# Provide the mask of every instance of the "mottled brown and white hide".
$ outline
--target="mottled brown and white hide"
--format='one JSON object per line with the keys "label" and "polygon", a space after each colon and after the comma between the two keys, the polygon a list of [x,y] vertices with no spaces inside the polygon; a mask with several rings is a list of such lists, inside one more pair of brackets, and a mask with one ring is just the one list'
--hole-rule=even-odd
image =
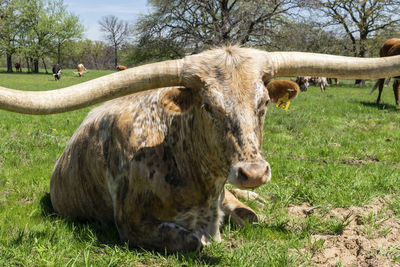
{"label": "mottled brown and white hide", "polygon": [[[384,57],[391,56],[400,55],[400,39],[396,38],[392,38],[392,39],[387,40],[382,46],[380,50],[380,57]],[[385,77],[377,80],[373,88],[371,89],[371,93],[379,87],[379,91],[378,95],[377,100],[376,99],[377,104],[381,104],[381,97],[385,81]],[[400,84],[400,76],[396,76],[394,80],[393,85],[393,90],[395,98],[395,102],[397,106],[400,106],[399,90]]]}
{"label": "mottled brown and white hide", "polygon": [[304,76],[300,76],[296,78],[296,83],[300,86],[300,90],[303,91],[307,91],[309,85],[320,85],[321,92],[325,92],[325,90],[328,85],[327,78],[325,77],[318,77]]}
{"label": "mottled brown and white hide", "polygon": [[83,64],[78,64],[77,67],[77,75],[78,73],[79,77],[82,77],[85,72],[87,72],[87,71]]}
{"label": "mottled brown and white hide", "polygon": [[195,251],[212,240],[220,241],[219,227],[224,215],[231,215],[231,222],[241,225],[246,221],[256,221],[257,217],[254,211],[236,199],[224,186],[226,181],[240,188],[255,188],[267,182],[271,177],[270,167],[261,150],[262,136],[266,106],[270,97],[257,71],[252,71],[254,63],[252,59],[236,53],[234,49],[221,49],[201,56],[205,64],[198,64],[203,68],[193,70],[204,83],[195,90],[184,88],[163,88],[118,98],[92,110],[74,135],[54,168],[50,186],[52,203],[56,212],[62,216],[78,219],[115,223],[122,240],[127,241],[132,245],[172,252],[179,251]]}

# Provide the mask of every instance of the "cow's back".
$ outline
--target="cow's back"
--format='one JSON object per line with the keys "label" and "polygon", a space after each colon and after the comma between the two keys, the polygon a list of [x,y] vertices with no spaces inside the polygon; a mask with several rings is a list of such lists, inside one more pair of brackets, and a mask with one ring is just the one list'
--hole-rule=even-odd
{"label": "cow's back", "polygon": [[[160,93],[156,90],[152,92],[128,96],[107,102],[91,111],[74,134],[63,153],[57,162],[53,171],[50,186],[51,198],[54,210],[62,216],[86,220],[98,220],[106,222],[113,222],[113,206],[114,188],[110,178],[114,179],[128,171],[129,160],[133,158],[140,147],[151,142],[156,142],[160,140],[146,140],[140,138],[146,135],[145,131],[155,131],[138,122],[147,120],[139,116],[145,116],[146,109],[155,111],[157,102],[153,100]],[[152,134],[153,139],[158,135]],[[154,119],[154,123],[159,122]]]}

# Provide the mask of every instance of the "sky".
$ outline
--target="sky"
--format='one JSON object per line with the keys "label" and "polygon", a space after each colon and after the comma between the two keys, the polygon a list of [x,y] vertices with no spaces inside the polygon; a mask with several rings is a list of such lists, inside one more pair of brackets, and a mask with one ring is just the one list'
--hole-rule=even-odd
{"label": "sky", "polygon": [[102,32],[100,32],[98,22],[103,16],[114,15],[118,18],[132,23],[141,14],[145,14],[149,12],[149,7],[146,0],[75,0],[64,0],[64,4],[67,6],[67,10],[79,16],[81,21],[85,28],[84,37],[93,40],[102,40]]}

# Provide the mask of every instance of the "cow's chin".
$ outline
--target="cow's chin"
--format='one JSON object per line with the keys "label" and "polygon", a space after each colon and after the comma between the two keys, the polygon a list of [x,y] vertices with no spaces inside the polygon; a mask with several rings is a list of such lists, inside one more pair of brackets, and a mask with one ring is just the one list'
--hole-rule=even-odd
{"label": "cow's chin", "polygon": [[239,162],[235,164],[231,167],[230,172],[228,176],[228,182],[233,185],[241,189],[254,189],[270,181],[271,177],[271,169],[269,163],[263,160],[258,161],[250,162]]}

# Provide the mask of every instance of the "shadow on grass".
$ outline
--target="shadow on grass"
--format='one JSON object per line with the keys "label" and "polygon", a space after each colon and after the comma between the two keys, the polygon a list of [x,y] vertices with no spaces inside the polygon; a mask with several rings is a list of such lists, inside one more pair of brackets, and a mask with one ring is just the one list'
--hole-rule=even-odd
{"label": "shadow on grass", "polygon": [[395,105],[391,104],[378,104],[374,102],[358,101],[353,101],[353,103],[359,103],[365,106],[370,107],[374,107],[379,109],[380,110],[386,110],[396,112],[400,112],[400,108]]}
{"label": "shadow on grass", "polygon": [[49,220],[58,220],[61,218],[68,226],[71,231],[73,231],[76,238],[84,242],[93,239],[94,235],[99,244],[111,245],[120,245],[124,244],[120,240],[117,230],[114,225],[109,224],[105,224],[93,222],[78,221],[66,218],[59,217],[55,212],[52,205],[50,195],[51,194],[47,193],[40,199],[40,204],[42,212],[43,217]]}
{"label": "shadow on grass", "polygon": [[[221,257],[213,256],[208,255],[204,253],[198,253],[192,252],[194,253],[181,253],[176,255],[178,255],[178,259],[183,262],[191,262],[195,261],[195,262],[204,264],[205,265],[220,265],[221,263],[222,258]],[[184,266],[186,265],[181,265]]]}
{"label": "shadow on grass", "polygon": [[[126,243],[120,241],[118,232],[115,226],[111,224],[103,224],[95,222],[88,222],[76,221],[65,218],[61,218],[68,226],[68,227],[77,239],[84,242],[92,240],[94,235],[99,245],[102,245],[128,247],[130,251],[140,254],[141,253],[150,253],[157,257],[158,255],[169,256],[175,256],[182,261],[197,261],[205,263],[208,265],[220,265],[221,257],[210,256],[206,254],[193,252],[191,253],[179,253],[169,254],[145,249],[138,247],[133,247]],[[60,218],[54,211],[51,201],[50,194],[46,193],[40,200],[40,204],[43,217],[49,220],[59,220]]]}

